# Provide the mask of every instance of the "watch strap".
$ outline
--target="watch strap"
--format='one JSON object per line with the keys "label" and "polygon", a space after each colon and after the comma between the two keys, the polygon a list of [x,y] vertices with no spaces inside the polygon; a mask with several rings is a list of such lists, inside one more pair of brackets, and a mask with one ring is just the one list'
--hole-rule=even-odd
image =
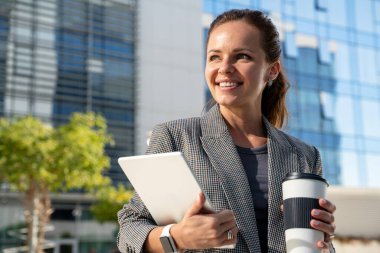
{"label": "watch strap", "polygon": [[171,224],[164,227],[162,232],[160,236],[160,240],[162,245],[165,252],[166,253],[178,253],[175,243],[173,239],[170,234],[170,231],[171,227],[175,224]]}

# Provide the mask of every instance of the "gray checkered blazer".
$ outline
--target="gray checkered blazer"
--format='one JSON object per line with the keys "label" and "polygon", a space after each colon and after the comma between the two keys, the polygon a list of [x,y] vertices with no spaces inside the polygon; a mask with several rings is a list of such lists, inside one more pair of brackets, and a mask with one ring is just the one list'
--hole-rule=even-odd
{"label": "gray checkered blazer", "polygon": [[[154,128],[147,154],[179,151],[183,152],[200,183],[202,188],[210,198],[212,205],[217,210],[230,209],[234,212],[239,230],[237,244],[235,249],[226,249],[194,250],[186,252],[252,252],[257,253],[261,252],[258,235],[253,202],[248,180],[235,146],[219,110],[219,106],[215,106],[202,117],[177,120],[158,125]],[[295,138],[288,135],[277,129],[264,119],[268,137],[268,169],[269,189],[268,248],[270,253],[281,253],[286,252],[283,220],[283,216],[280,207],[282,200],[282,193],[281,186],[283,177],[290,171],[301,171],[318,174],[322,174],[320,155],[316,148],[308,145]],[[118,238],[118,246],[121,252],[143,252],[143,246],[148,234],[156,225],[150,214],[136,193],[131,201],[119,211],[118,216],[120,227]]]}

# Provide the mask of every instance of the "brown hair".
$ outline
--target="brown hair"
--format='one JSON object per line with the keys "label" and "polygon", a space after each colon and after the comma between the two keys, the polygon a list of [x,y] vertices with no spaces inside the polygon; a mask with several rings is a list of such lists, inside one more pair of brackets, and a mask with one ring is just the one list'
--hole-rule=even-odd
{"label": "brown hair", "polygon": [[[233,9],[220,14],[211,24],[208,33],[207,42],[208,43],[211,32],[217,27],[228,22],[241,20],[255,27],[260,30],[262,38],[262,47],[266,55],[266,59],[269,63],[273,63],[279,60],[281,55],[281,44],[279,38],[279,34],[275,26],[270,19],[260,11],[247,9],[241,10]],[[280,128],[288,121],[288,111],[286,107],[286,94],[289,88],[289,83],[283,70],[281,67],[281,71],[271,86],[266,86],[263,92],[262,99],[262,113],[275,127]],[[213,100],[212,104],[216,104]]]}

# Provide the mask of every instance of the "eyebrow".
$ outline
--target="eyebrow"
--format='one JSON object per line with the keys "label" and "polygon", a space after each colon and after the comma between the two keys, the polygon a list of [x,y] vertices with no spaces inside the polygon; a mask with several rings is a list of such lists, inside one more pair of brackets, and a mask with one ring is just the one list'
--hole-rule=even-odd
{"label": "eyebrow", "polygon": [[[254,53],[255,53],[255,52],[248,48],[236,48],[238,49],[234,49],[233,52],[250,51],[248,52]],[[221,51],[222,50],[215,49],[211,49],[206,52],[208,53],[212,53],[212,52],[216,53],[220,53]]]}

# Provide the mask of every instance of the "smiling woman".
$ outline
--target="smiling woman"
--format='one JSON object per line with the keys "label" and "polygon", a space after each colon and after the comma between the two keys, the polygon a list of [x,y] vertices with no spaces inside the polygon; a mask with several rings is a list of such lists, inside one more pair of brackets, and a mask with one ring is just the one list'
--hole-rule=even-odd
{"label": "smiling woman", "polygon": [[[279,130],[286,120],[287,114],[285,96],[289,86],[286,78],[282,71],[280,60],[281,50],[278,32],[269,18],[259,11],[245,10],[231,10],[220,15],[212,23],[208,34],[205,76],[214,101],[214,106],[200,118],[181,119],[157,125],[152,132],[147,154],[180,151],[186,157],[204,192],[209,198],[216,213],[205,213],[203,209],[205,198],[201,192],[185,214],[181,222],[161,227],[156,224],[137,193],[128,204],[118,213],[120,226],[118,245],[121,252],[164,252],[164,249],[171,249],[165,252],[193,252],[222,252],[221,246],[235,244],[234,248],[228,252],[286,252],[285,237],[281,207],[281,181],[288,172],[299,171],[321,175],[322,171],[320,156],[317,149]],[[315,241],[315,251],[333,251],[329,238],[335,231],[334,217],[335,205],[326,199],[319,199],[319,208],[310,210],[312,218],[310,227],[324,232],[326,240]],[[161,245],[160,239],[167,244]]]}

